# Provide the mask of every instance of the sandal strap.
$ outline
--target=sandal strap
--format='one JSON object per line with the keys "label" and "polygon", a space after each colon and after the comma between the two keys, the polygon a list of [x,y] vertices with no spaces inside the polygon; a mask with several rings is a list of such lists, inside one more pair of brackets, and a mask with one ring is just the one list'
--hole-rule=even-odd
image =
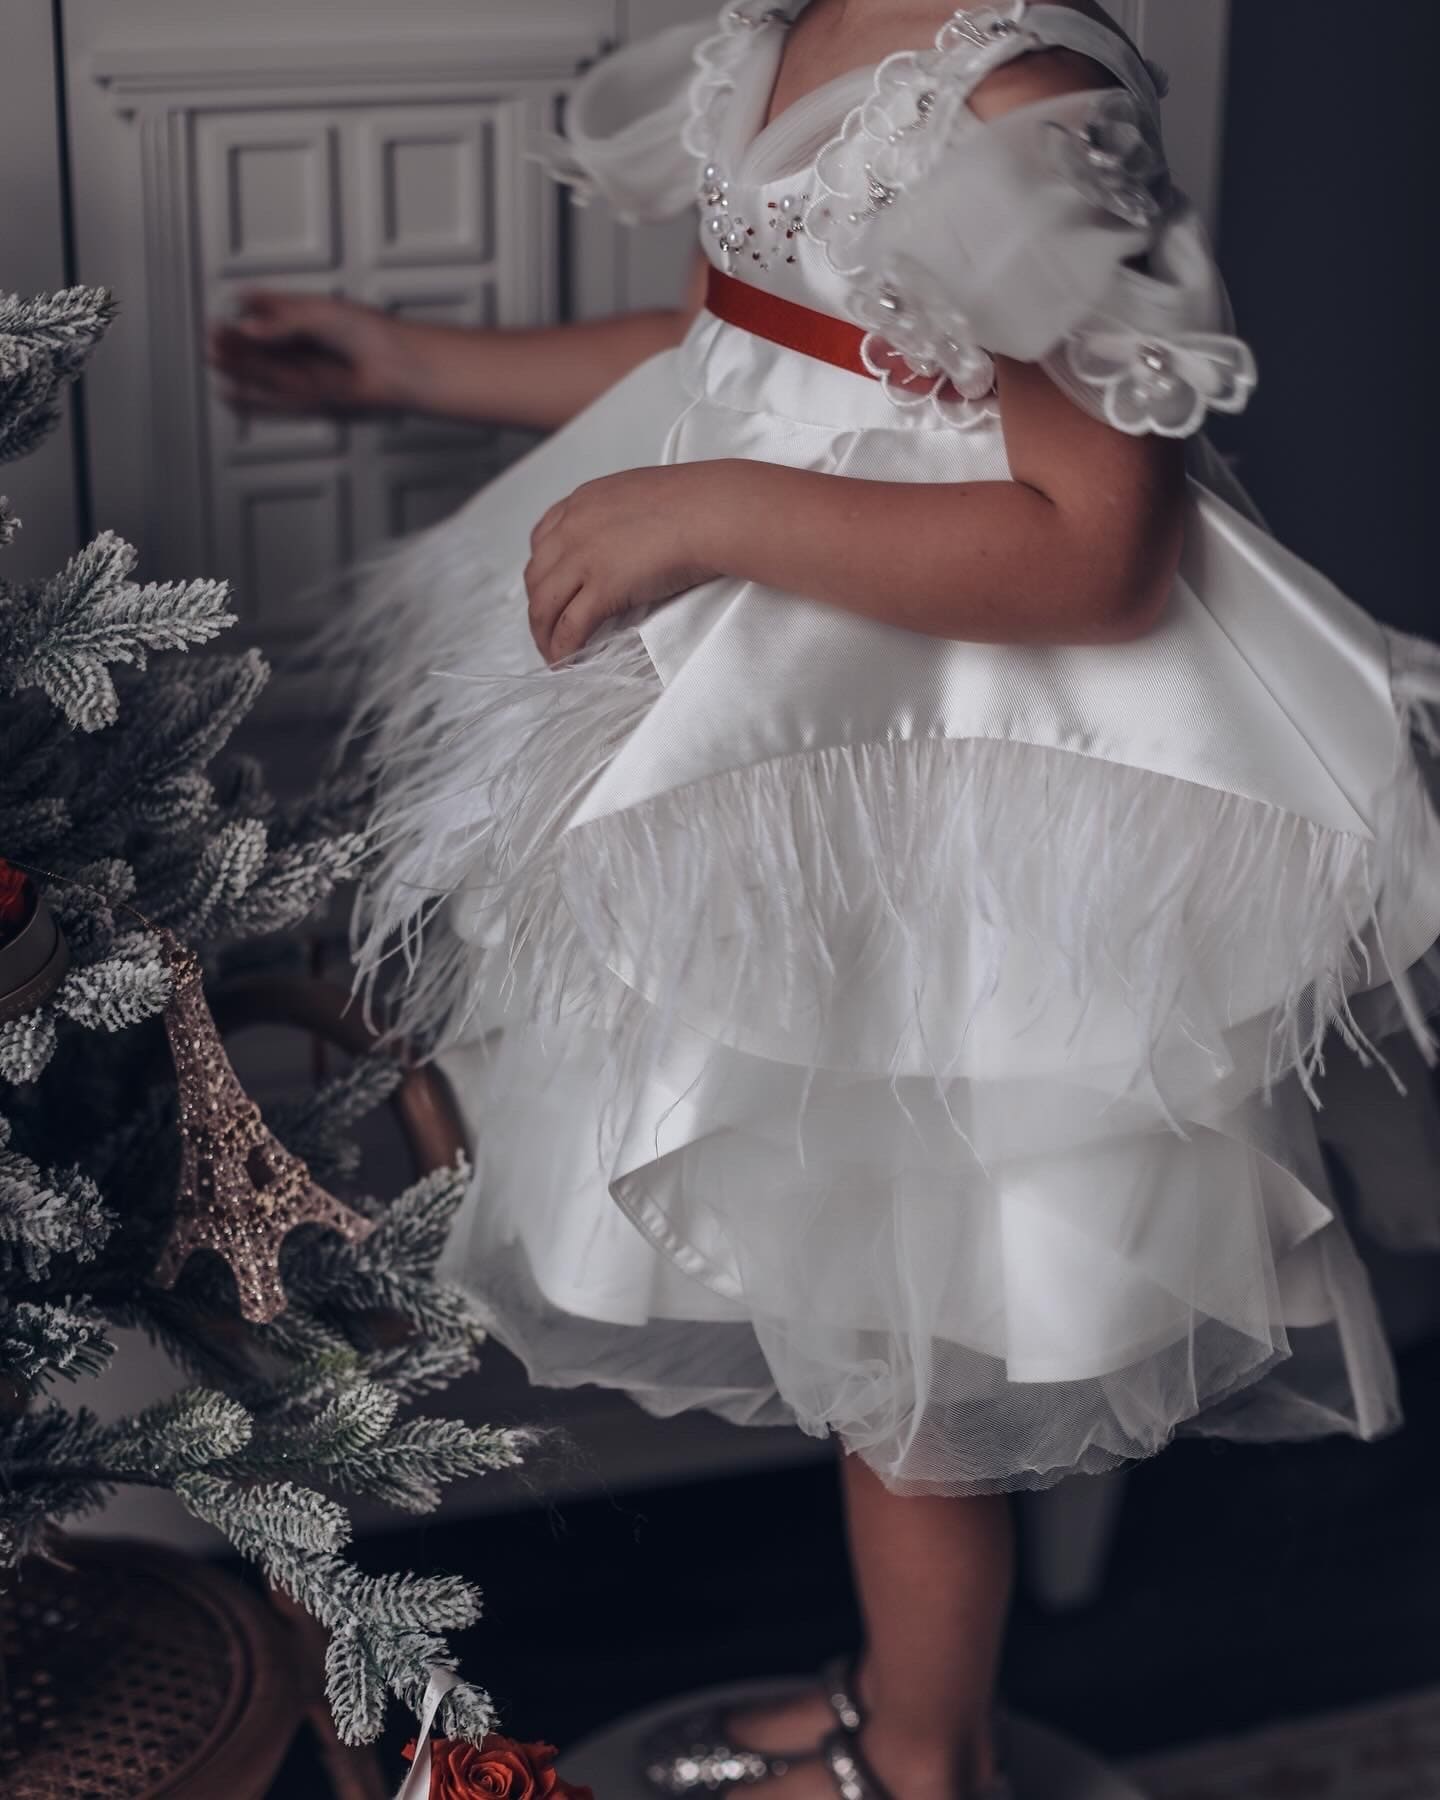
{"label": "sandal strap", "polygon": [[[840,1800],[892,1800],[892,1796],[871,1767],[856,1737],[842,1729],[825,1738],[821,1748],[821,1762],[830,1775]],[[1007,1777],[1002,1772],[987,1786],[976,1800],[1015,1800],[1014,1791]]]}
{"label": "sandal strap", "polygon": [[641,1769],[648,1787],[675,1800],[700,1791],[710,1798],[787,1775],[797,1762],[807,1760],[804,1754],[767,1753],[732,1743],[725,1732],[723,1708],[715,1708],[667,1721],[641,1745]]}
{"label": "sandal strap", "polygon": [[841,1656],[833,1659],[822,1668],[820,1677],[825,1698],[841,1730],[853,1734],[859,1733],[865,1725],[865,1713],[859,1697],[859,1656]]}
{"label": "sandal strap", "polygon": [[829,1735],[822,1744],[821,1760],[830,1775],[841,1800],[893,1800],[888,1791],[875,1775],[863,1753],[856,1737],[847,1731],[841,1730]]}

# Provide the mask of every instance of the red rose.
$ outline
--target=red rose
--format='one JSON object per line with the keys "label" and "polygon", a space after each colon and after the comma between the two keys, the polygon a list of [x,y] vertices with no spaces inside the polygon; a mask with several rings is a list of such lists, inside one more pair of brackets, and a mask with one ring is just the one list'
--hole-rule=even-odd
{"label": "red rose", "polygon": [[0,928],[17,927],[23,923],[29,912],[29,878],[0,858]]}
{"label": "red rose", "polygon": [[[591,1789],[565,1782],[554,1767],[557,1750],[543,1743],[522,1744],[493,1732],[478,1746],[457,1739],[437,1738],[431,1740],[430,1800],[595,1800]],[[406,1759],[413,1761],[418,1749],[413,1742],[405,1750]]]}

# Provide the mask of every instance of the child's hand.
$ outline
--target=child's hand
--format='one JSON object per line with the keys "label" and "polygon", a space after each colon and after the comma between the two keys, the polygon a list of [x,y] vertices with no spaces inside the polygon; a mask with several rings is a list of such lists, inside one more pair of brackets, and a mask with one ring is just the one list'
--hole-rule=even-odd
{"label": "child's hand", "polygon": [[703,540],[713,532],[707,522],[723,512],[724,463],[712,462],[628,471],[585,484],[546,513],[532,534],[532,557],[525,575],[532,635],[545,661],[553,665],[581,649],[605,620],[634,608],[656,604],[713,578],[720,572],[707,562]]}
{"label": "child's hand", "polygon": [[259,291],[247,294],[239,317],[212,326],[208,361],[220,376],[224,400],[240,413],[339,416],[389,412],[405,408],[410,402],[404,325],[379,309],[328,296]]}

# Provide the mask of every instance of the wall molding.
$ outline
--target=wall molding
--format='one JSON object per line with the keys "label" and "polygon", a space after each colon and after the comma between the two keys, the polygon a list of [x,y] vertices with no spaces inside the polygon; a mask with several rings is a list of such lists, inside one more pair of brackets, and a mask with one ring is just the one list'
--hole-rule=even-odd
{"label": "wall molding", "polygon": [[[3,53],[0,57],[0,157],[3,161],[6,220],[4,288],[24,293],[54,292],[70,280],[63,232],[67,206],[56,126],[57,81],[52,18],[48,0],[6,0]],[[81,484],[76,478],[73,398],[67,396],[55,432],[21,463],[6,469],[4,485],[26,526],[4,555],[6,576],[19,581],[47,576],[78,549],[88,521],[80,519]]]}
{"label": "wall molding", "polygon": [[1228,81],[1230,0],[1132,0],[1116,9],[1145,54],[1167,69],[1173,84],[1166,106],[1167,137],[1184,152],[1177,157],[1182,183],[1213,231],[1217,231]]}
{"label": "wall molding", "polygon": [[[325,188],[333,197],[341,187],[338,121],[346,120],[345,181],[380,205],[376,154],[365,133],[367,112],[414,108],[414,126],[423,139],[440,125],[453,135],[455,109],[504,120],[506,129],[492,146],[500,188],[493,200],[521,248],[498,267],[496,292],[509,292],[509,322],[555,316],[560,195],[523,156],[525,141],[552,118],[554,104],[604,37],[593,17],[522,32],[518,23],[465,36],[362,37],[343,43],[257,41],[243,46],[200,35],[192,42],[98,44],[85,65],[108,110],[133,137],[143,249],[143,323],[150,380],[144,397],[154,442],[167,446],[167,481],[143,485],[144,541],[170,565],[210,569],[235,556],[232,500],[265,469],[282,469],[288,479],[324,464],[350,471],[350,452],[395,467],[460,454],[444,444],[382,442],[342,451],[280,445],[239,456],[223,439],[200,354],[204,322],[216,306],[216,289],[254,280],[323,288],[355,259],[398,280],[434,266],[457,280],[489,266],[495,251],[490,243],[447,244],[411,254],[377,255],[363,226],[343,250],[339,236],[303,258],[251,269],[217,247],[214,193],[200,191],[203,159],[226,148],[227,120],[254,121],[253,133],[234,128],[238,144],[328,130]],[[250,620],[273,649],[288,634],[281,618]]]}
{"label": "wall molding", "polygon": [[605,47],[605,35],[591,24],[541,20],[530,26],[501,22],[465,35],[370,37],[344,40],[239,41],[200,37],[187,44],[172,41],[99,43],[89,57],[90,76],[123,108],[181,92],[195,96],[257,89],[276,94],[392,90],[398,80],[411,90],[451,89],[472,91],[527,79],[551,81],[568,79]]}

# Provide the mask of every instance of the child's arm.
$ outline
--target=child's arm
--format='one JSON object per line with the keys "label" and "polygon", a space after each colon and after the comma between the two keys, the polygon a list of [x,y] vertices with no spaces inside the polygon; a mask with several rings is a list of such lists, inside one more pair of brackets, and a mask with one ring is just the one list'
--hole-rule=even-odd
{"label": "child's arm", "polygon": [[[1140,635],[1156,621],[1173,584],[1183,541],[1184,446],[1168,438],[1129,436],[1082,412],[1036,366],[997,359],[1001,414],[1013,481],[948,485],[872,482],[740,461],[638,471],[584,487],[541,520],[527,577],[533,635],[548,661],[574,654],[607,616],[667,598],[708,579],[731,575],[939,637],[1032,645],[1118,642]],[[970,99],[976,113],[990,119],[1044,98],[1113,84],[1106,71],[1066,50],[1028,56],[993,72]]]}
{"label": "child's arm", "polygon": [[1037,367],[1002,362],[999,387],[1013,481],[957,484],[878,483],[738,460],[627,472],[583,487],[540,521],[527,577],[532,629],[542,654],[552,663],[580,649],[603,619],[720,576],[745,579],[927,634],[970,641],[1041,645],[1114,643],[1140,635],[1157,621],[1173,583],[1181,551],[1185,484],[1183,446],[1169,439],[1129,437],[1079,411]]}
{"label": "child's arm", "polygon": [[552,328],[488,330],[404,321],[371,307],[327,297],[267,292],[251,294],[241,319],[216,325],[211,334],[210,360],[222,379],[227,401],[241,411],[271,415],[411,412],[545,430],[565,423],[641,362],[681,341],[701,304],[704,270],[699,268],[681,307]]}

